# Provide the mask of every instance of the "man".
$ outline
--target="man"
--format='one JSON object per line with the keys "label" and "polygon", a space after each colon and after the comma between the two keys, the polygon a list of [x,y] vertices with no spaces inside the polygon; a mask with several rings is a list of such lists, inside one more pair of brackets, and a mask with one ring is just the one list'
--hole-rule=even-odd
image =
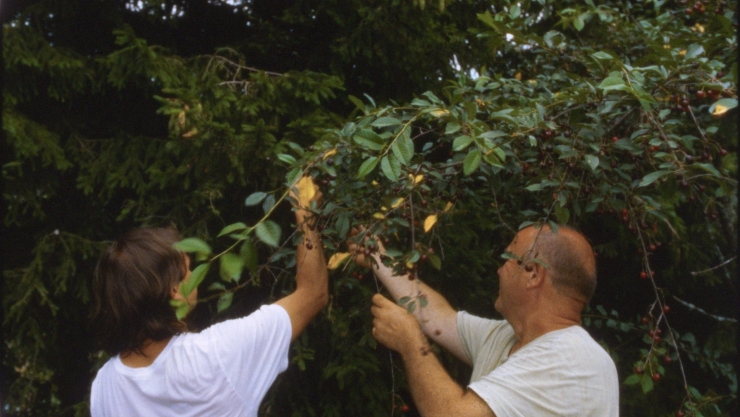
{"label": "man", "polygon": [[[328,276],[319,235],[315,229],[315,219],[309,211],[299,207],[295,211],[298,228],[303,235],[303,241],[297,248],[296,288],[293,293],[245,317],[216,324],[198,333],[188,333],[185,325],[177,319],[170,300],[185,300],[192,308],[197,300],[197,290],[185,297],[180,290],[180,282],[189,280],[189,257],[172,247],[181,238],[174,229],[152,228],[134,230],[109,247],[100,259],[95,275],[96,317],[104,348],[112,357],[99,371],[93,383],[90,403],[92,416],[256,416],[261,401],[278,374],[287,369],[289,345],[328,302]],[[311,200],[318,201],[321,194],[317,191]]]}
{"label": "man", "polygon": [[[404,361],[411,393],[422,416],[521,416],[618,416],[619,400],[617,372],[612,359],[580,326],[580,313],[592,296],[596,282],[595,258],[591,247],[584,237],[573,229],[561,225],[556,233],[545,226],[525,228],[518,233],[506,250],[509,259],[498,270],[500,291],[494,307],[504,316],[505,321],[483,319],[464,312],[456,312],[441,295],[420,281],[394,276],[391,269],[383,265],[377,252],[371,268],[395,298],[425,296],[429,304],[410,315],[401,307],[377,293],[373,298],[373,334],[380,343],[400,353]],[[470,385],[464,390],[450,377],[430,350],[427,336],[473,368]],[[369,261],[358,255],[355,260],[361,265],[370,266]]]}

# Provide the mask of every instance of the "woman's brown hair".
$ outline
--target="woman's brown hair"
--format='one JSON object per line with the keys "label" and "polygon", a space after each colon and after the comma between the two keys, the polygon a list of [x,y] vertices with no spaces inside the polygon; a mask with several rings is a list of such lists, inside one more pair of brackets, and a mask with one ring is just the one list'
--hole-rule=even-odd
{"label": "woman's brown hair", "polygon": [[170,304],[172,287],[179,284],[186,275],[185,255],[173,247],[182,238],[174,228],[153,227],[132,230],[108,247],[101,257],[96,268],[93,289],[96,301],[94,319],[103,349],[110,355],[116,355],[122,352],[140,352],[146,340],[160,341],[185,331],[185,326],[177,319],[174,309]]}

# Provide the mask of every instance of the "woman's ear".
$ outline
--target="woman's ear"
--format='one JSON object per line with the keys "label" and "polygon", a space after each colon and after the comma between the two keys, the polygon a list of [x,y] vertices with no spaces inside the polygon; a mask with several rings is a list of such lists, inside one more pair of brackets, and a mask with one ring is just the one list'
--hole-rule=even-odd
{"label": "woman's ear", "polygon": [[181,293],[179,287],[179,283],[172,286],[171,285],[170,292],[170,298],[174,300],[175,299],[184,299],[184,298]]}

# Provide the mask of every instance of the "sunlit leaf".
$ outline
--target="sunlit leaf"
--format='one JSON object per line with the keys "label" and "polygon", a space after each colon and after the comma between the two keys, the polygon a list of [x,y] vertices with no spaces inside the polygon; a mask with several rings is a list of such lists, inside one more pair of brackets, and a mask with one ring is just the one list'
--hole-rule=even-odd
{"label": "sunlit leaf", "polygon": [[425,232],[428,232],[436,223],[439,217],[435,214],[432,215],[430,215],[424,220],[424,224],[423,227]]}
{"label": "sunlit leaf", "polygon": [[336,253],[331,256],[328,262],[327,267],[327,268],[332,270],[337,268],[338,267],[345,261],[350,258],[351,254],[349,253],[343,252],[341,253]]}

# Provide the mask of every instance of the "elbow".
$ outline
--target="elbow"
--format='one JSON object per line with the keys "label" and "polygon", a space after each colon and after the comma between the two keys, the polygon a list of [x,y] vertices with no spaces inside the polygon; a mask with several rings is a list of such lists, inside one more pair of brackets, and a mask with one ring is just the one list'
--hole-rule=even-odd
{"label": "elbow", "polygon": [[329,303],[329,298],[328,285],[326,285],[322,287],[322,291],[317,294],[315,298],[316,303],[319,310],[321,310],[326,307]]}

